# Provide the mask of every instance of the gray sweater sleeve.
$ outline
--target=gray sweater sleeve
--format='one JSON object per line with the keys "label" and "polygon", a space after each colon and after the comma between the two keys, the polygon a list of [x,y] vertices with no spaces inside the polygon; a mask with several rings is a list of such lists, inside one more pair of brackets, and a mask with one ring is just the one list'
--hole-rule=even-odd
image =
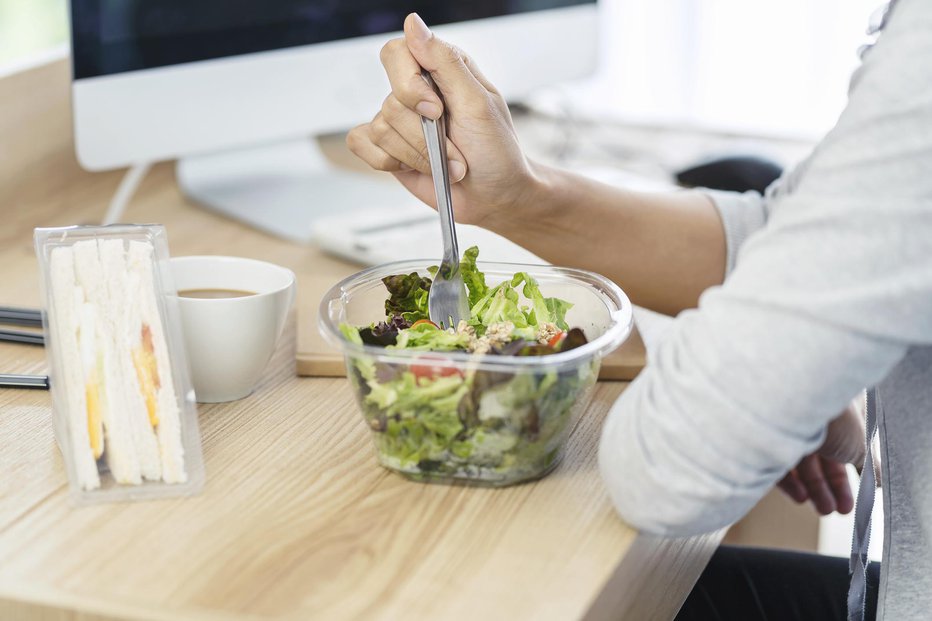
{"label": "gray sweater sleeve", "polygon": [[604,427],[600,449],[600,468],[611,499],[624,519],[642,530],[675,536],[704,532],[730,524],[752,507],[801,457],[819,447],[827,424],[858,391],[881,380],[912,345],[932,344],[932,2],[900,0],[886,30],[853,78],[848,106],[836,126],[819,145],[789,189],[776,193],[770,206],[758,196],[715,196],[729,243],[729,262],[735,266],[723,285],[704,292],[697,310],[682,312],[644,370],[613,407]]}
{"label": "gray sweater sleeve", "polygon": [[[726,276],[732,272],[736,264],[738,251],[750,235],[763,227],[769,216],[769,208],[773,203],[753,190],[742,194],[731,192],[703,190],[711,198],[721,219],[725,235],[727,252],[726,261]],[[774,182],[780,184],[781,180]]]}

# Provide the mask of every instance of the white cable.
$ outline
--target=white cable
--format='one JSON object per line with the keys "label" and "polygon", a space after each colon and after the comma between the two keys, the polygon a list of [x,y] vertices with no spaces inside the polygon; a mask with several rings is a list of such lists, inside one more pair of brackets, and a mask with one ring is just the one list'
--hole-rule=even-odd
{"label": "white cable", "polygon": [[135,164],[129,168],[120,183],[110,203],[102,223],[104,225],[114,224],[121,220],[128,204],[151,167],[152,162],[143,162]]}

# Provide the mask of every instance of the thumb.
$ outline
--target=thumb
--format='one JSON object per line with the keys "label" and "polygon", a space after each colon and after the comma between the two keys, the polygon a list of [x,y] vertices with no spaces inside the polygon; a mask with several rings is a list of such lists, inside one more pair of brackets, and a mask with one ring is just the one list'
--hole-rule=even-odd
{"label": "thumb", "polygon": [[462,104],[479,95],[485,96],[487,91],[472,73],[467,65],[467,60],[457,48],[449,43],[436,37],[417,13],[410,13],[406,19],[404,25],[405,42],[412,55],[421,67],[429,71],[445,99],[453,106]]}

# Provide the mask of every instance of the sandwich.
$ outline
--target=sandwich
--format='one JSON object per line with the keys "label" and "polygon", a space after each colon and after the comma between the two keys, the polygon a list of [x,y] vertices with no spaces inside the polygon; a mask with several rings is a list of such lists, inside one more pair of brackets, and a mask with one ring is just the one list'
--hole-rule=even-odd
{"label": "sandwich", "polygon": [[79,241],[70,246],[55,247],[50,254],[50,335],[60,360],[60,394],[64,396],[72,465],[80,488],[88,491],[101,487],[100,473],[106,469],[117,484],[139,485],[147,481],[178,483],[187,481],[181,427],[181,411],[174,385],[163,320],[159,310],[153,247],[148,242],[104,239]]}

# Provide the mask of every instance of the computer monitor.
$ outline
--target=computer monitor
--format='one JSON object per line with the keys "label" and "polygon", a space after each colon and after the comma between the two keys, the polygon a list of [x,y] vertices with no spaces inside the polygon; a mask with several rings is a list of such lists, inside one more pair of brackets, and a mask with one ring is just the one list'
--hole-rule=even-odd
{"label": "computer monitor", "polygon": [[471,0],[460,2],[381,0],[71,0],[74,131],[78,161],[90,171],[178,158],[178,180],[186,194],[200,202],[287,238],[307,240],[313,215],[376,200],[403,200],[393,184],[384,184],[375,195],[369,177],[329,169],[311,136],[348,129],[371,118],[390,88],[377,56],[382,45],[399,31],[407,12],[417,11],[438,34],[466,49],[511,102],[521,98],[537,87],[587,75],[596,67],[597,0]]}

